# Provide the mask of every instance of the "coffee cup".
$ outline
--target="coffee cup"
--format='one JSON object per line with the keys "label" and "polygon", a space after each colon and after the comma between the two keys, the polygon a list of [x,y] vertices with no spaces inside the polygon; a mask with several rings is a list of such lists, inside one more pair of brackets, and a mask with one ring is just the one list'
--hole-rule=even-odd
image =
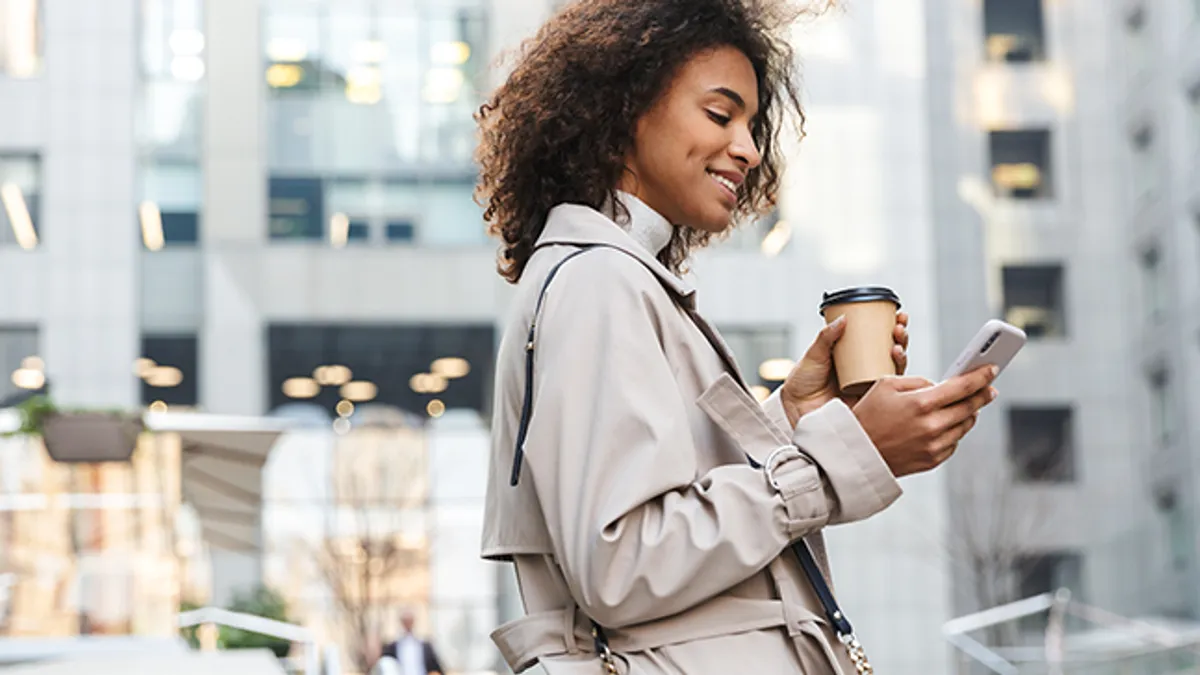
{"label": "coffee cup", "polygon": [[898,295],[887,287],[865,286],[824,293],[820,311],[828,325],[844,315],[846,322],[844,333],[834,346],[833,355],[839,386],[843,394],[860,397],[880,378],[896,375],[896,367],[892,355],[897,314],[901,304]]}

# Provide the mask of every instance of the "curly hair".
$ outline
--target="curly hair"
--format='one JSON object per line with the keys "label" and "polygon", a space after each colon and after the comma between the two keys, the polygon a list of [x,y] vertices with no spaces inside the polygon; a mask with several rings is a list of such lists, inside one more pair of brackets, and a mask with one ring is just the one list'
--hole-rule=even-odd
{"label": "curly hair", "polygon": [[[554,16],[535,36],[523,44],[512,73],[475,115],[482,134],[476,158],[481,169],[476,194],[491,234],[503,240],[498,263],[500,274],[514,284],[520,279],[552,207],[566,202],[599,208],[608,203],[618,204],[615,193],[640,118],[655,104],[684,64],[698,53],[730,45],[746,55],[756,72],[760,112],[750,130],[763,161],[747,175],[735,212],[735,221],[767,211],[776,204],[783,166],[779,135],[786,110],[795,111],[797,132],[803,137],[804,113],[800,103],[798,65],[785,33],[793,20],[818,9],[797,10],[785,0],[578,0]],[[659,256],[661,262],[679,275],[691,251],[708,243],[711,234],[678,226],[670,243]]]}

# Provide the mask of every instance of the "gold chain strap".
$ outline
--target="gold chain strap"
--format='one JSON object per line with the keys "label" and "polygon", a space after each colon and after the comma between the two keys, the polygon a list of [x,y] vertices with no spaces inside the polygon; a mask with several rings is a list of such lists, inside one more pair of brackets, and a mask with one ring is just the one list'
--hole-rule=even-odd
{"label": "gold chain strap", "polygon": [[854,634],[850,633],[845,635],[839,635],[839,639],[842,641],[846,648],[850,658],[854,665],[858,675],[871,675],[875,672],[868,659],[863,646]]}
{"label": "gold chain strap", "polygon": [[598,628],[592,627],[592,635],[597,645],[600,658],[603,665],[603,670],[605,675],[619,675],[616,665],[616,660],[606,641],[600,639]]}

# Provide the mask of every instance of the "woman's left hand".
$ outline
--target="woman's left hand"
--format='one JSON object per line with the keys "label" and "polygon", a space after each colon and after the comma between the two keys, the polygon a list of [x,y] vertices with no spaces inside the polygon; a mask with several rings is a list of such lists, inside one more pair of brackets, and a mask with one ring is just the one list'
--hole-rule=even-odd
{"label": "woman's left hand", "polygon": [[[825,405],[835,398],[840,398],[851,406],[857,401],[856,397],[841,395],[833,360],[833,347],[845,332],[845,318],[843,317],[822,329],[799,363],[794,367],[781,388],[781,401],[790,423],[794,427],[802,416]],[[893,336],[895,343],[892,353],[898,375],[904,375],[908,365],[907,350],[909,339],[908,331],[909,315],[899,311]]]}

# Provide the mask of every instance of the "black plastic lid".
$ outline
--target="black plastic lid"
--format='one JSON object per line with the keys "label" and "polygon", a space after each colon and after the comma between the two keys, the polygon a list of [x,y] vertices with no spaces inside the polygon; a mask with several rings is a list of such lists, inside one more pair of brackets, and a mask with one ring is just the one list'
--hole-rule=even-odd
{"label": "black plastic lid", "polygon": [[888,301],[893,302],[898,308],[902,305],[897,294],[889,288],[876,286],[866,286],[849,288],[833,292],[827,292],[823,294],[823,300],[820,306],[821,314],[830,306],[854,302],[867,302]]}

